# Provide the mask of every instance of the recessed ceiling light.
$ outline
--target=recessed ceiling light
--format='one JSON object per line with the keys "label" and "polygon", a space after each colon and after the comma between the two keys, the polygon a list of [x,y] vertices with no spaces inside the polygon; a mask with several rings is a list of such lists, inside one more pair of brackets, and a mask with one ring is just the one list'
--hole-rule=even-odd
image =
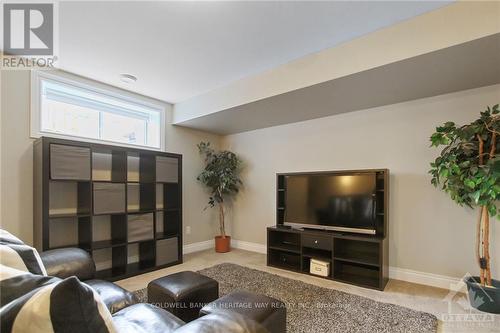
{"label": "recessed ceiling light", "polygon": [[136,76],[129,74],[123,73],[119,75],[122,82],[130,84],[131,83],[133,83],[137,81],[137,77]]}

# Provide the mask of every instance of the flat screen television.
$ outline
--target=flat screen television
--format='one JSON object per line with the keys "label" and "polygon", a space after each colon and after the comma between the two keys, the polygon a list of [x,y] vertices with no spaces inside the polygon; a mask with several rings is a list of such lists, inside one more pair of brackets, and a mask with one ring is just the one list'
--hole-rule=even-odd
{"label": "flat screen television", "polygon": [[334,174],[322,173],[316,174],[297,174],[285,176],[285,205],[284,224],[297,227],[332,230],[370,234],[376,234],[376,173],[370,173]]}

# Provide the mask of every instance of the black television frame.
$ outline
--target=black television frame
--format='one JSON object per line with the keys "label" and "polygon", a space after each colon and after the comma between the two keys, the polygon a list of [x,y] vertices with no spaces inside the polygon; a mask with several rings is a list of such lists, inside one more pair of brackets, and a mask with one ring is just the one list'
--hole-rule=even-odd
{"label": "black television frame", "polygon": [[[389,169],[365,169],[361,170],[347,170],[325,171],[304,172],[276,173],[276,226],[285,226],[302,229],[313,229],[362,234],[371,235],[384,236],[387,234],[388,214],[389,190]],[[356,228],[337,226],[332,226],[296,223],[292,222],[286,222],[284,218],[286,209],[286,195],[287,193],[285,176],[336,175],[355,175],[357,174],[375,174],[376,180],[376,194],[377,206],[376,219],[374,229]]]}

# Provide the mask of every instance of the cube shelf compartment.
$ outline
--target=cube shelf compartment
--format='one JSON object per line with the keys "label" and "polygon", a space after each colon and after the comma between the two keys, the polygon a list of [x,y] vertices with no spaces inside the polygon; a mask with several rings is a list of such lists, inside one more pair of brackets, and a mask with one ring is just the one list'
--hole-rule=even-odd
{"label": "cube shelf compartment", "polygon": [[129,242],[135,242],[148,240],[152,240],[154,237],[154,216],[152,212],[147,214],[132,214],[127,216],[127,236]]}
{"label": "cube shelf compartment", "polygon": [[126,209],[125,204],[126,193],[125,192],[125,183],[93,183],[93,205],[94,215],[110,214],[114,214],[125,213]]}
{"label": "cube shelf compartment", "polygon": [[79,247],[89,249],[91,241],[91,216],[81,217],[67,217],[59,216],[61,217],[49,218],[49,234],[50,248],[73,247]]}
{"label": "cube shelf compartment", "polygon": [[172,210],[179,209],[180,199],[180,198],[181,197],[174,195],[180,191],[178,183],[167,183],[169,184],[164,184],[164,209],[168,210]]}
{"label": "cube shelf compartment", "polygon": [[48,183],[49,201],[48,214],[52,217],[66,217],[90,214],[91,184],[90,182],[73,181],[49,181]]}
{"label": "cube shelf compartment", "polygon": [[366,265],[347,262],[339,261],[335,261],[334,265],[333,278],[335,280],[373,288],[380,288],[380,277],[379,279],[380,272],[380,268]]}
{"label": "cube shelf compartment", "polygon": [[270,248],[268,253],[269,263],[268,265],[286,269],[295,271],[299,271],[301,266],[300,263],[300,254],[291,253],[286,251],[275,250]]}
{"label": "cube shelf compartment", "polygon": [[93,217],[92,230],[93,240],[91,244],[91,249],[99,249],[120,246],[127,243],[127,230],[126,228],[127,218],[126,214],[119,214],[115,215],[102,215]]}
{"label": "cube shelf compartment", "polygon": [[127,246],[125,245],[116,247],[99,249],[92,251],[92,255],[94,260],[96,264],[96,277],[101,278],[110,279],[116,276],[123,275],[126,273],[127,261]]}
{"label": "cube shelf compartment", "polygon": [[125,182],[127,178],[127,167],[126,163],[127,159],[127,155],[125,151],[107,150],[99,150],[97,149],[92,151],[92,180],[97,181]]}
{"label": "cube shelf compartment", "polygon": [[121,279],[182,262],[182,156],[176,154],[42,137],[34,142],[34,189],[35,193],[34,208],[34,244],[41,251],[64,247],[80,247],[92,255],[96,263],[98,277],[113,280]]}
{"label": "cube shelf compartment", "polygon": [[154,183],[127,183],[127,212],[147,212],[155,210],[156,205],[156,201],[155,196],[156,195]]}
{"label": "cube shelf compartment", "polygon": [[373,266],[378,267],[379,263],[379,259],[381,250],[379,244],[374,242],[360,242],[355,240],[347,239],[336,239],[334,246],[335,259],[353,263],[369,265]]}
{"label": "cube shelf compartment", "polygon": [[177,210],[166,210],[164,211],[160,211],[156,212],[156,234],[155,239],[162,239],[178,235],[180,232],[180,212]]}
{"label": "cube shelf compartment", "polygon": [[160,210],[164,209],[164,185],[162,184],[156,184],[156,210]]}
{"label": "cube shelf compartment", "polygon": [[153,240],[145,241],[128,245],[127,270],[136,270],[147,269],[155,266],[155,244]]}
{"label": "cube shelf compartment", "polygon": [[156,183],[156,210],[164,210],[166,211],[179,209],[180,198],[174,194],[179,193],[179,184],[175,183]]}
{"label": "cube shelf compartment", "polygon": [[156,265],[165,265],[177,261],[179,243],[177,237],[172,237],[174,238],[162,239],[156,241]]}
{"label": "cube shelf compartment", "polygon": [[127,157],[127,181],[130,182],[139,182],[139,175],[140,159],[138,154],[129,154]]}
{"label": "cube shelf compartment", "polygon": [[177,173],[178,165],[178,160],[174,158],[158,156],[156,158],[156,181],[164,183],[178,183],[178,171]]}
{"label": "cube shelf compartment", "polygon": [[89,147],[83,147],[69,144],[65,145],[53,144],[50,147],[50,178],[56,180],[90,180],[91,176],[91,151]]}

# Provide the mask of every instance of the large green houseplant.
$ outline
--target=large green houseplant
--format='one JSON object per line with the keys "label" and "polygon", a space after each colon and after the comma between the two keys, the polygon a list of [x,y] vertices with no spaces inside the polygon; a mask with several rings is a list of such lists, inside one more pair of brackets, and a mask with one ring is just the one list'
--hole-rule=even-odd
{"label": "large green houseplant", "polygon": [[[491,278],[491,262],[489,245],[490,231],[490,217],[500,219],[500,212],[497,206],[500,195],[500,116],[499,106],[496,105],[481,112],[478,119],[467,125],[459,126],[452,122],[447,122],[443,125],[436,128],[436,132],[430,138],[432,146],[438,147],[443,146],[441,153],[431,165],[432,184],[444,190],[459,205],[478,209],[478,213],[476,233],[476,256],[480,271],[480,277],[466,279],[472,305],[481,310],[496,313],[500,311],[500,282]],[[480,291],[488,294],[479,302],[473,302],[473,297]]]}
{"label": "large green houseplant", "polygon": [[211,147],[209,142],[200,142],[197,146],[200,153],[205,157],[205,167],[196,179],[209,188],[210,194],[208,205],[212,207],[218,206],[219,210],[219,223],[220,235],[215,237],[215,246],[217,252],[228,252],[230,249],[230,236],[226,236],[225,225],[225,201],[231,197],[237,194],[242,184],[240,176],[242,162],[237,155],[232,152],[225,150],[217,152]]}

